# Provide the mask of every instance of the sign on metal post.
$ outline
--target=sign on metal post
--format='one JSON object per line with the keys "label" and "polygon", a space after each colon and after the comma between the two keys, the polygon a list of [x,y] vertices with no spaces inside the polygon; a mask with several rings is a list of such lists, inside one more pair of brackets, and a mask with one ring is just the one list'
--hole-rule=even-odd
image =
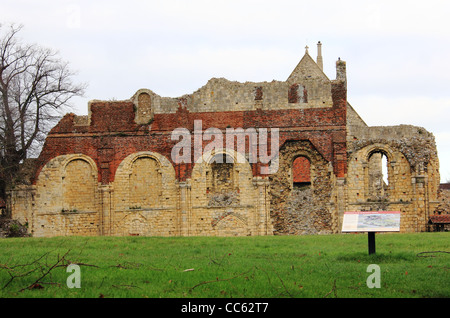
{"label": "sign on metal post", "polygon": [[367,211],[365,212],[344,212],[344,215],[342,227],[342,232],[368,232],[368,242],[369,254],[375,254],[375,232],[400,232],[400,211]]}

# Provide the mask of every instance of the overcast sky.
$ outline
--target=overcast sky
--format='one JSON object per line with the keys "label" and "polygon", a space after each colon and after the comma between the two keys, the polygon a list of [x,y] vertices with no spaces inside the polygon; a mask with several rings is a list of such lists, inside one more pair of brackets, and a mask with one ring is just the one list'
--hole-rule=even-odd
{"label": "overcast sky", "polygon": [[73,99],[76,114],[87,114],[87,102],[93,99],[129,99],[139,88],[147,88],[162,96],[175,97],[191,93],[204,85],[211,77],[222,77],[240,82],[286,80],[303,55],[307,44],[312,58],[316,57],[316,43],[321,40],[325,72],[331,80],[335,78],[335,62],[339,57],[347,62],[348,100],[369,126],[407,124],[424,127],[435,135],[440,159],[441,182],[450,182],[450,58],[450,0],[407,1],[384,0],[370,1],[275,1],[219,0],[109,1],[84,1],[42,0],[38,1],[0,0],[0,24],[16,23],[25,25],[20,37],[25,41],[56,49],[78,74],[75,80],[89,85],[84,98]]}

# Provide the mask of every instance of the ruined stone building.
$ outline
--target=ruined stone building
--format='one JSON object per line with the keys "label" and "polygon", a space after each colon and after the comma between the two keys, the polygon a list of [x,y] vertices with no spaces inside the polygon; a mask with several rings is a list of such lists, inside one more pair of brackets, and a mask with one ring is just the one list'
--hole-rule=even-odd
{"label": "ruined stone building", "polygon": [[[65,115],[49,133],[39,157],[33,161],[34,168],[27,184],[19,185],[10,190],[8,204],[14,218],[27,223],[32,236],[90,235],[192,236],[283,235],[340,233],[344,211],[401,211],[401,232],[425,231],[430,217],[438,207],[439,165],[434,137],[430,132],[416,126],[368,127],[347,100],[346,62],[339,59],[336,63],[336,78],[330,80],[323,71],[320,41],[317,60],[312,59],[307,49],[303,57],[285,81],[239,83],[221,78],[213,78],[195,92],[178,98],[163,97],[148,89],[140,89],[130,99],[121,101],[90,101],[87,116]],[[229,136],[228,132],[234,132],[233,138],[246,141],[229,146],[218,135]],[[191,151],[175,151],[182,138]],[[173,139],[173,133],[179,129],[186,135]],[[257,160],[253,160],[251,149],[257,149]],[[212,147],[213,140],[224,147]],[[263,153],[268,160],[261,160]]]}

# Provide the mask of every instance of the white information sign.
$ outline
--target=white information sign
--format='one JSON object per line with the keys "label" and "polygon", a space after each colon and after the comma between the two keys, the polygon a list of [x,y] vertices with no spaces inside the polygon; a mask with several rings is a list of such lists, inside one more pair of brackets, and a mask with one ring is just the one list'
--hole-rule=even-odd
{"label": "white information sign", "polygon": [[342,228],[342,232],[395,232],[400,231],[400,211],[368,211],[364,212],[344,212],[344,215]]}

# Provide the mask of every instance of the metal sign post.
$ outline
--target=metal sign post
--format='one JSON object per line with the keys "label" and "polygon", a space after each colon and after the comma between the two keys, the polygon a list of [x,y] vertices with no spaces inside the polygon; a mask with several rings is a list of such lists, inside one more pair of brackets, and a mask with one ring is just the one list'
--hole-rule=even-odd
{"label": "metal sign post", "polygon": [[344,212],[344,215],[342,227],[342,232],[368,232],[368,247],[369,255],[374,254],[376,250],[375,243],[375,236],[376,232],[400,232],[400,211],[368,211],[366,212]]}
{"label": "metal sign post", "polygon": [[369,255],[374,254],[375,254],[375,249],[376,251],[375,244],[375,232],[368,232],[368,249]]}

